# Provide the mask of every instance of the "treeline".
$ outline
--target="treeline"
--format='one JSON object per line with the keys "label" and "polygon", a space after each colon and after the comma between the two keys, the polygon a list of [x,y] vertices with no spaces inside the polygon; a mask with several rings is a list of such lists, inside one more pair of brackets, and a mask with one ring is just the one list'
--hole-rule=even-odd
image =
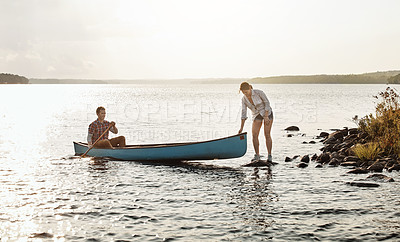
{"label": "treeline", "polygon": [[107,84],[107,82],[102,80],[90,80],[72,79],[30,79],[29,82],[31,84]]}
{"label": "treeline", "polygon": [[[377,84],[396,83],[400,83],[400,71],[388,71],[386,72],[378,72],[361,74],[341,75],[321,75],[299,76],[288,76],[266,77],[258,77],[248,81],[252,83],[275,84]],[[392,80],[396,75],[399,78]],[[393,81],[397,80],[397,82]]]}
{"label": "treeline", "polygon": [[400,84],[400,74],[398,74],[398,75],[390,77],[388,80],[388,83],[391,84]]}
{"label": "treeline", "polygon": [[0,73],[0,84],[28,84],[29,82],[29,80],[25,77],[17,75],[5,73]]}

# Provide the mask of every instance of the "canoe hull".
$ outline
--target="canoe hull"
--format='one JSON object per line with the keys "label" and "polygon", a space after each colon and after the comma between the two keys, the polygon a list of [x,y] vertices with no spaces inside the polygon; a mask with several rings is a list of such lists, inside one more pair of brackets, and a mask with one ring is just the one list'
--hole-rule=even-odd
{"label": "canoe hull", "polygon": [[[106,149],[98,149],[94,148],[89,151],[87,155],[94,157],[108,157],[120,160],[143,161],[189,160],[202,160],[225,159],[241,157],[247,152],[247,133],[240,134],[219,139],[201,142],[182,143],[170,144],[141,145],[133,146],[127,146],[126,148]],[[88,148],[87,143],[74,142],[75,155],[80,155],[86,152]]]}

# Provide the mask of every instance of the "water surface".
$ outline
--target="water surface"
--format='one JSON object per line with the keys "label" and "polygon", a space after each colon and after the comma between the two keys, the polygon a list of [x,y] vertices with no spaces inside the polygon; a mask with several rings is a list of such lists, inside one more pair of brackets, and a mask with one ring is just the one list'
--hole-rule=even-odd
{"label": "water surface", "polygon": [[[246,168],[241,166],[250,161],[254,153],[251,141],[251,121],[246,122],[245,131],[249,132],[247,154],[241,158],[217,161],[201,161],[205,166],[194,164],[184,165],[148,164],[107,160],[81,159],[74,157],[72,141],[85,141],[89,123],[96,119],[95,110],[97,106],[106,106],[108,120],[116,122],[121,135],[125,135],[129,144],[196,141],[218,138],[235,134],[240,127],[240,97],[237,85],[160,85],[155,86],[143,85],[1,85],[0,90],[0,187],[0,238],[5,241],[35,239],[87,241],[134,240],[179,240],[183,241],[256,240],[375,240],[379,239],[398,240],[400,229],[399,172],[387,174],[395,179],[395,183],[380,183],[380,188],[359,188],[347,186],[344,182],[363,179],[368,175],[346,175],[347,167],[315,169],[313,163],[306,169],[298,169],[295,162],[284,163],[284,157],[289,156],[319,153],[320,144],[301,144],[313,140],[321,132],[332,128],[355,127],[351,119],[354,115],[362,116],[375,110],[372,96],[385,89],[385,85],[253,85],[265,91],[273,106],[275,118],[272,132],[274,143],[273,156],[278,165],[271,168]],[[296,124],[301,130],[289,139],[283,128]],[[262,145],[261,153],[266,155],[266,148]]]}

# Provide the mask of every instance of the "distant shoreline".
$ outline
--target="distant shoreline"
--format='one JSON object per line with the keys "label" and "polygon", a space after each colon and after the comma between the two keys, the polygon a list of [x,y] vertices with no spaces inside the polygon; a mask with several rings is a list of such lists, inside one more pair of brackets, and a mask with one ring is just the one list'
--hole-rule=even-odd
{"label": "distant shoreline", "polygon": [[239,84],[244,81],[256,84],[387,84],[389,78],[400,74],[400,71],[385,71],[383,72],[377,72],[360,74],[342,75],[307,75],[285,76],[262,77],[250,78],[208,78],[200,79],[196,78],[190,79],[171,79],[161,80],[163,79],[155,80],[144,80],[146,79],[138,80],[93,80],[53,79],[30,79],[30,84],[48,84],[52,83],[59,84]]}
{"label": "distant shoreline", "polygon": [[386,71],[384,72],[379,72],[359,74],[341,75],[315,75],[293,76],[288,76],[266,77],[261,77],[253,78],[249,80],[250,83],[267,84],[388,84],[390,78],[400,74],[400,71]]}
{"label": "distant shoreline", "polygon": [[[304,75],[282,76],[248,78],[208,78],[164,79],[147,79],[125,80],[111,79],[107,80],[97,79],[52,79],[48,78],[44,79],[34,78],[27,79],[21,84],[239,84],[244,81],[254,84],[378,84],[399,83],[397,82],[390,82],[389,79],[400,75],[400,70],[393,71],[387,71],[359,74],[337,75]],[[11,74],[2,74],[6,76]],[[0,83],[8,83],[0,81]]]}

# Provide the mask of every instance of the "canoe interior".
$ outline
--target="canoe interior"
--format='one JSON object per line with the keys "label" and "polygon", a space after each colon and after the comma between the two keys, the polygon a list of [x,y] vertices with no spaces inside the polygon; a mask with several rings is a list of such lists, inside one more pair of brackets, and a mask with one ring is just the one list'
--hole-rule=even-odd
{"label": "canoe interior", "polygon": [[[233,137],[247,134],[247,132],[245,132],[243,133],[226,137],[212,140],[198,142],[194,142],[174,143],[169,143],[157,144],[153,144],[133,145],[126,145],[126,146],[121,148],[117,147],[113,148],[116,149],[131,149],[146,148],[150,148],[169,147],[181,146],[193,144],[198,144],[216,141],[226,139]],[[73,142],[87,147],[88,147],[88,144],[83,142]]]}

